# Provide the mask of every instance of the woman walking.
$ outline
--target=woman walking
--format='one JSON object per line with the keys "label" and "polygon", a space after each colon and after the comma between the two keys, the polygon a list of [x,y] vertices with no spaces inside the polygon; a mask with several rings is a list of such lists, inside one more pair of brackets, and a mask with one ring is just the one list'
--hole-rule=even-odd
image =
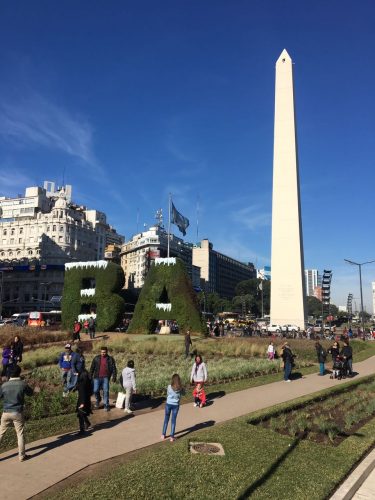
{"label": "woman walking", "polygon": [[207,369],[205,363],[204,363],[201,355],[196,355],[195,357],[195,361],[192,368],[190,379],[192,384],[196,384],[195,385],[199,383],[203,385],[207,380]]}
{"label": "woman walking", "polygon": [[171,382],[167,389],[167,399],[165,409],[165,415],[161,439],[164,440],[166,436],[167,429],[170,417],[172,414],[171,425],[170,441],[173,442],[175,441],[175,431],[177,416],[179,409],[180,404],[180,400],[183,390],[180,378],[178,374],[173,374]]}
{"label": "woman walking", "polygon": [[13,347],[13,358],[15,363],[19,363],[22,362],[22,358],[23,350],[24,347],[20,337],[16,335],[14,338]]}
{"label": "woman walking", "polygon": [[127,365],[122,372],[122,384],[124,389],[126,393],[125,403],[125,407],[124,412],[130,414],[134,412],[131,409],[131,398],[133,393],[136,393],[136,380],[135,375],[134,360],[128,360]]}
{"label": "woman walking", "polygon": [[79,422],[80,429],[79,434],[84,434],[85,430],[89,428],[91,424],[87,416],[92,413],[91,406],[92,384],[89,374],[87,370],[83,369],[80,373],[78,377],[77,386],[78,396],[76,409]]}

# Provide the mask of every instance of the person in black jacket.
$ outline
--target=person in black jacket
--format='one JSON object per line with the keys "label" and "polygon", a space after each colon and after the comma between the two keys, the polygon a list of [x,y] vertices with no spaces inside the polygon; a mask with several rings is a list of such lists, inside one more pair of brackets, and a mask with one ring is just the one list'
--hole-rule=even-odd
{"label": "person in black jacket", "polygon": [[13,355],[14,361],[16,364],[22,362],[22,358],[23,350],[24,347],[20,337],[16,335],[14,338],[13,347]]}
{"label": "person in black jacket", "polygon": [[108,411],[110,410],[109,403],[109,382],[112,376],[113,382],[116,382],[117,372],[116,364],[114,358],[108,355],[108,350],[106,346],[101,348],[100,356],[99,354],[93,359],[90,370],[90,375],[93,380],[93,389],[96,399],[95,408],[99,408],[99,404],[101,399],[100,392],[101,388],[103,390],[104,410]]}
{"label": "person in black jacket", "polygon": [[323,376],[325,373],[325,363],[327,355],[326,351],[320,343],[318,340],[315,344],[316,351],[320,369],[319,376]]}
{"label": "person in black jacket", "polygon": [[79,424],[80,428],[79,434],[83,434],[90,426],[91,424],[87,416],[92,413],[91,406],[92,384],[89,374],[84,368],[79,374],[76,388],[78,392],[78,396],[76,408],[77,416],[79,420]]}
{"label": "person in black jacket", "polygon": [[282,353],[281,357],[282,357],[284,364],[284,381],[287,382],[291,382],[290,377],[292,370],[293,363],[294,359],[294,355],[288,343],[289,342],[285,342],[282,347]]}
{"label": "person in black jacket", "polygon": [[344,361],[344,378],[347,374],[350,378],[351,377],[353,376],[352,363],[352,359],[353,355],[352,348],[349,344],[349,340],[344,340],[344,345],[341,351],[341,356],[343,357]]}

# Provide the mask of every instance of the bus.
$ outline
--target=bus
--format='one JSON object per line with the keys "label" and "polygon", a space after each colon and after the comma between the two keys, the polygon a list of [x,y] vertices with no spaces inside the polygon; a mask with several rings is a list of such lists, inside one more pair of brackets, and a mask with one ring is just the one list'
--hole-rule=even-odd
{"label": "bus", "polygon": [[28,326],[35,327],[43,327],[51,325],[55,325],[61,323],[61,311],[50,311],[48,312],[34,311],[29,313],[28,320]]}

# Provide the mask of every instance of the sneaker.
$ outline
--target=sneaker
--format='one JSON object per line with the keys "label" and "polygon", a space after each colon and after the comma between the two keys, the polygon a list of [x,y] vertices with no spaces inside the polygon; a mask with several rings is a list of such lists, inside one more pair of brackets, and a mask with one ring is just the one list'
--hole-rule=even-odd
{"label": "sneaker", "polygon": [[110,411],[110,407],[109,406],[105,406],[104,409],[107,413],[108,412]]}
{"label": "sneaker", "polygon": [[69,394],[69,392],[65,391],[63,391],[63,394],[62,394],[64,398],[68,396]]}
{"label": "sneaker", "polygon": [[26,461],[26,460],[30,459],[30,456],[25,454],[25,455],[19,457],[19,461],[22,462]]}
{"label": "sneaker", "polygon": [[161,435],[161,440],[165,440],[165,435]]}
{"label": "sneaker", "polygon": [[171,437],[170,438],[170,442],[174,442],[176,439],[177,438]]}
{"label": "sneaker", "polygon": [[125,407],[124,412],[128,414],[132,414],[133,412],[130,408],[126,408]]}
{"label": "sneaker", "polygon": [[284,381],[290,383],[292,381],[289,379]]}
{"label": "sneaker", "polygon": [[196,403],[194,403],[194,407],[198,407],[198,404]]}

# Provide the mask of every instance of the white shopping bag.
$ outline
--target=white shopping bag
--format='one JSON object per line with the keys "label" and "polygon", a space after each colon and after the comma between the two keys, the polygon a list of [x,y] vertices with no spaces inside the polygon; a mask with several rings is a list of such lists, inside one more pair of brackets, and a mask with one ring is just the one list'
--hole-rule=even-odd
{"label": "white shopping bag", "polygon": [[126,394],[122,392],[119,392],[117,398],[115,406],[116,408],[123,409],[124,407],[125,400]]}

